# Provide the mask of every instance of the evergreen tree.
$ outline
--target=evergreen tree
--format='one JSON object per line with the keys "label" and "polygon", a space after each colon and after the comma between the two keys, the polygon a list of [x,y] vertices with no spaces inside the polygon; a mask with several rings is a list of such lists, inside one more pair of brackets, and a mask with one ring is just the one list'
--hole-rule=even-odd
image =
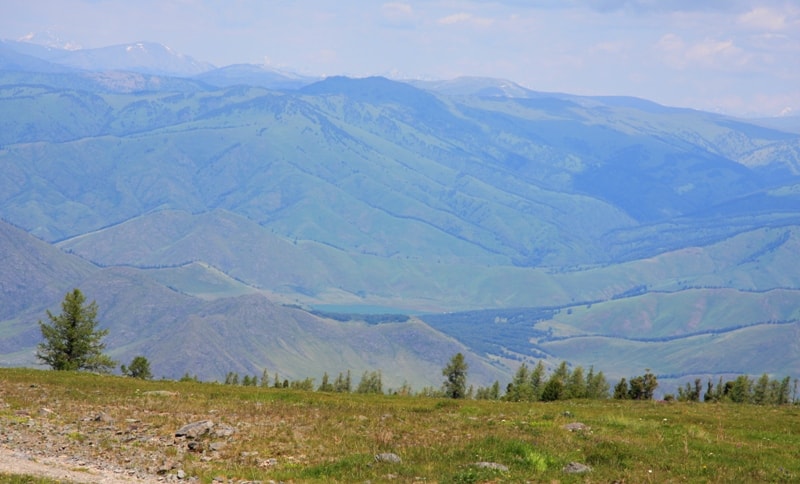
{"label": "evergreen tree", "polygon": [[293,380],[289,386],[293,389],[308,391],[313,391],[314,387],[313,378],[308,377],[303,380]]}
{"label": "evergreen tree", "polygon": [[352,390],[351,377],[351,373],[349,369],[345,376],[340,372],[335,381],[333,386],[335,392],[344,393],[350,393]]}
{"label": "evergreen tree", "polygon": [[103,353],[105,346],[101,341],[108,333],[107,329],[101,330],[97,329],[97,306],[95,302],[86,305],[84,295],[76,288],[65,296],[61,306],[63,311],[57,316],[47,311],[51,324],[43,323],[40,319],[39,324],[44,341],[38,345],[36,357],[55,370],[77,371],[82,370],[110,372],[117,364]]}
{"label": "evergreen tree", "polygon": [[735,403],[749,403],[752,398],[752,390],[753,382],[747,375],[740,375],[732,382],[727,382],[726,387],[728,388],[727,395],[730,400]]}
{"label": "evergreen tree", "polygon": [[318,389],[318,391],[325,392],[331,392],[334,390],[334,386],[329,381],[329,376],[327,372],[326,371],[323,375],[321,383]]}
{"label": "evergreen tree", "polygon": [[491,387],[479,387],[476,392],[475,398],[481,400],[499,400],[500,396],[500,386],[499,381],[496,380]]}
{"label": "evergreen tree", "polygon": [[565,387],[565,398],[576,399],[586,398],[587,387],[582,367],[578,365],[570,374]]}
{"label": "evergreen tree", "polygon": [[791,403],[790,400],[790,386],[791,380],[789,376],[786,376],[780,383],[778,397],[776,403],[780,405]]}
{"label": "evergreen tree", "polygon": [[529,380],[529,389],[530,393],[529,398],[530,401],[537,401],[541,399],[541,397],[545,383],[545,367],[541,360],[539,360],[536,365],[530,373]]}
{"label": "evergreen tree", "polygon": [[631,378],[629,383],[628,398],[638,400],[649,400],[653,398],[654,392],[658,385],[656,376],[647,368],[644,375]]}
{"label": "evergreen tree", "polygon": [[551,380],[553,376],[557,378],[563,383],[565,383],[569,380],[570,372],[568,365],[566,361],[562,361],[556,369],[551,376]]}
{"label": "evergreen tree", "polygon": [[149,360],[143,356],[136,356],[132,361],[129,367],[122,365],[121,370],[122,374],[130,377],[143,379],[145,380],[152,379],[153,376],[151,372]]}
{"label": "evergreen tree", "polygon": [[505,399],[509,401],[530,401],[532,393],[530,383],[530,375],[528,366],[523,362],[518,369],[507,389]]}
{"label": "evergreen tree", "polygon": [[627,380],[623,378],[615,385],[614,390],[613,399],[629,399],[629,388]]}
{"label": "evergreen tree", "polygon": [[593,366],[591,366],[586,378],[586,397],[592,399],[607,399],[609,396],[610,387],[602,371],[595,374]]}
{"label": "evergreen tree", "polygon": [[466,382],[468,366],[464,358],[463,354],[459,352],[452,357],[448,365],[443,368],[442,375],[446,377],[443,390],[445,394],[448,398],[459,399],[466,397]]}
{"label": "evergreen tree", "polygon": [[541,400],[546,402],[559,400],[565,397],[565,387],[560,376],[553,374],[544,386],[541,397]]}
{"label": "evergreen tree", "polygon": [[383,392],[381,372],[377,371],[369,372],[365,371],[360,381],[356,390],[357,393],[371,393],[382,394]]}
{"label": "evergreen tree", "polygon": [[765,372],[756,382],[753,387],[752,396],[752,402],[756,404],[764,404],[769,403],[769,390],[770,380],[768,375]]}
{"label": "evergreen tree", "polygon": [[262,373],[261,382],[260,381],[260,386],[264,388],[269,387],[269,374],[267,369],[265,368]]}
{"label": "evergreen tree", "polygon": [[489,397],[492,400],[499,400],[500,398],[500,386],[499,381],[495,380],[490,390]]}

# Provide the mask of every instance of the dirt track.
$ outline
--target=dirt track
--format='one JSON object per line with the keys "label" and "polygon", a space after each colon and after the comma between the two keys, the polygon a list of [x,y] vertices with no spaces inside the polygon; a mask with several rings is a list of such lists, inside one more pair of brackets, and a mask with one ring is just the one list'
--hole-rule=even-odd
{"label": "dirt track", "polygon": [[0,445],[0,473],[29,475],[48,478],[56,480],[90,484],[128,484],[135,483],[144,484],[164,482],[164,480],[127,476],[120,472],[116,472],[98,467],[78,460],[62,456],[56,457],[38,457],[34,458],[24,452],[10,448],[5,445]]}

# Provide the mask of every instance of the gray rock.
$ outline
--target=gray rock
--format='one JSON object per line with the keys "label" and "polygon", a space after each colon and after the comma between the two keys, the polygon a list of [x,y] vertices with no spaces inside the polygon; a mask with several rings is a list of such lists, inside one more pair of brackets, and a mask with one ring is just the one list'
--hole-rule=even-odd
{"label": "gray rock", "polygon": [[53,415],[55,415],[54,411],[48,408],[44,407],[43,407],[39,409],[39,415],[43,417],[47,417]]}
{"label": "gray rock", "polygon": [[100,422],[109,424],[114,423],[115,419],[104,412],[101,412],[90,419],[96,422]]}
{"label": "gray rock", "polygon": [[196,438],[209,432],[214,428],[214,423],[210,420],[204,420],[185,425],[176,431],[175,436],[179,437]]}
{"label": "gray rock", "polygon": [[223,438],[231,436],[235,431],[234,427],[224,424],[219,424],[214,427],[211,431],[212,436],[216,438]]}
{"label": "gray rock", "polygon": [[219,451],[225,448],[226,444],[225,442],[217,441],[218,442],[214,442],[209,445],[209,449],[212,451]]}
{"label": "gray rock", "polygon": [[588,431],[592,429],[588,426],[580,422],[575,422],[564,425],[563,428],[572,432],[581,431]]}
{"label": "gray rock", "polygon": [[508,472],[508,467],[502,464],[497,463],[493,462],[478,462],[473,465],[479,468],[487,469],[496,470],[503,472]]}
{"label": "gray rock", "polygon": [[401,458],[397,455],[393,453],[383,453],[375,455],[375,462],[397,463],[401,463],[402,462]]}
{"label": "gray rock", "polygon": [[582,473],[591,472],[592,468],[584,464],[576,462],[571,462],[565,466],[562,471],[566,473]]}
{"label": "gray rock", "polygon": [[177,478],[183,480],[181,479],[185,479],[186,475],[186,474],[184,470],[181,469],[177,471]]}

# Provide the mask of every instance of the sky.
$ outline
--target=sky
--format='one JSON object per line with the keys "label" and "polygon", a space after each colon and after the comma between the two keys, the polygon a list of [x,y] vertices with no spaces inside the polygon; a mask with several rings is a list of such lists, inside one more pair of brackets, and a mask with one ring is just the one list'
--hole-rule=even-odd
{"label": "sky", "polygon": [[29,34],[47,32],[74,46],[90,48],[141,41],[160,42],[179,52],[218,66],[251,62],[306,75],[384,76],[401,79],[450,79],[464,75],[509,79],[530,89],[585,95],[623,95],[640,97],[664,104],[743,116],[800,115],[800,0],[423,0],[417,1],[331,0],[0,0],[0,38],[17,40]]}

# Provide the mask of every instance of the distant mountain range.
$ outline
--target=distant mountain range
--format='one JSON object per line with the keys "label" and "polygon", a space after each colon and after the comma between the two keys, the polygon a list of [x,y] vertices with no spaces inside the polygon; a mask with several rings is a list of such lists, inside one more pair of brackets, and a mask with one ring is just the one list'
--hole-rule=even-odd
{"label": "distant mountain range", "polygon": [[[439,383],[439,370],[456,350],[468,354],[477,384],[510,377],[520,361],[538,358],[596,367],[612,376],[628,376],[649,367],[666,380],[748,372],[800,376],[800,354],[794,346],[800,315],[800,231],[800,137],[791,121],[743,120],[622,97],[588,97],[532,91],[509,81],[479,78],[432,82],[401,82],[378,77],[313,79],[246,64],[216,68],[150,42],[73,52],[6,40],[0,44],[0,186],[0,252],[6,259],[0,271],[0,364],[30,364],[45,308],[57,308],[63,293],[77,285],[98,304],[109,327],[112,355],[126,362],[141,353],[153,361],[155,373],[175,377],[187,372],[218,379],[229,371],[259,373],[264,367],[293,378],[381,368],[393,385]],[[408,313],[407,322],[381,322],[358,313]]]}

